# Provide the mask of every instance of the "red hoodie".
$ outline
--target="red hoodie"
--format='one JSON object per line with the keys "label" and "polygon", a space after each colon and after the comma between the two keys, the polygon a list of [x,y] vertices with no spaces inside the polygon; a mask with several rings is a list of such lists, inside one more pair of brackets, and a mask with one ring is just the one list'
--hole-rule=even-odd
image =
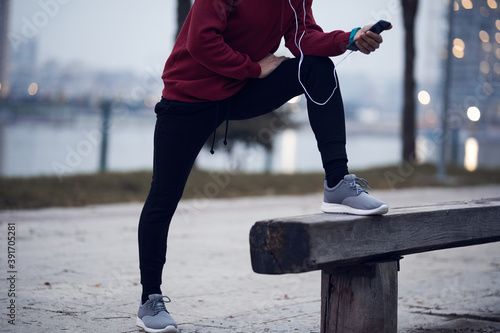
{"label": "red hoodie", "polygon": [[[278,49],[281,39],[285,37],[285,46],[297,57],[300,53],[295,43],[296,29],[296,18],[288,0],[195,0],[195,1],[175,44],[172,52],[166,63],[162,78],[164,82],[163,98],[184,102],[218,101],[231,96],[241,89],[249,79],[258,78],[261,72],[259,63],[267,54],[273,53]],[[299,24],[297,42],[304,30],[303,7],[305,1],[306,13],[306,34],[300,43],[304,55],[335,56],[344,53],[349,40],[350,32],[336,31],[325,33],[315,22],[311,8],[312,0],[291,0],[297,14]]]}

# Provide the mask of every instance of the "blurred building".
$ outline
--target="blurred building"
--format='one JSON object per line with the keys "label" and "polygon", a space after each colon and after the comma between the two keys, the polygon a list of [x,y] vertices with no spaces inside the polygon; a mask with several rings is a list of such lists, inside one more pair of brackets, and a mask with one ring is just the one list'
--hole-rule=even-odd
{"label": "blurred building", "polygon": [[461,163],[471,156],[466,147],[470,139],[475,140],[474,148],[478,167],[500,167],[500,8],[497,0],[455,0],[452,22],[452,41],[450,103],[451,110],[449,122],[452,133],[451,159],[455,162]]}
{"label": "blurred building", "polygon": [[10,64],[10,97],[17,100],[22,99],[32,94],[30,92],[30,85],[36,84],[37,74],[38,70],[37,63],[37,38],[27,39],[27,40],[16,47],[16,49],[10,48],[11,52],[9,66]]}
{"label": "blurred building", "polygon": [[500,124],[500,86],[500,29],[500,10],[496,0],[477,0],[473,2],[468,0],[455,2],[455,8],[453,22],[453,54],[452,67],[453,71],[452,94],[452,105],[466,112],[468,107],[475,106],[481,110],[482,124],[495,123]]}
{"label": "blurred building", "polygon": [[8,94],[9,90],[8,75],[8,54],[9,50],[7,33],[8,35],[9,15],[9,0],[0,0],[0,98],[6,98]]}

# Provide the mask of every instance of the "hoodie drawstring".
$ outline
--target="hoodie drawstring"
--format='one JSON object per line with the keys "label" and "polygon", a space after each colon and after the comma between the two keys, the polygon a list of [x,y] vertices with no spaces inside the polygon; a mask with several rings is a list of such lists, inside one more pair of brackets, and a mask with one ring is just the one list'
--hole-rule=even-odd
{"label": "hoodie drawstring", "polygon": [[216,111],[214,120],[214,124],[213,135],[211,147],[210,153],[213,155],[214,153],[214,148],[216,136],[216,131],[218,126],[217,125],[217,120],[219,112],[219,104],[217,101]]}
{"label": "hoodie drawstring", "polygon": [[[213,135],[210,153],[213,155],[215,153],[214,149],[216,136],[216,133],[218,125],[218,117],[220,112],[221,104],[222,102],[219,101],[215,103],[217,104],[216,108],[216,112],[214,122],[214,126]],[[229,124],[229,111],[230,107],[229,102],[225,105],[224,104],[225,110],[225,118],[226,124],[225,129],[224,142],[223,140],[224,145],[227,145],[227,140]]]}

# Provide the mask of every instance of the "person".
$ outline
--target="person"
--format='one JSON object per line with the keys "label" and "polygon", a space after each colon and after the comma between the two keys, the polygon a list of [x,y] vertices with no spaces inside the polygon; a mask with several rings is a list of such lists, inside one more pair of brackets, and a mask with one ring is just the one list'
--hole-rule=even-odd
{"label": "person", "polygon": [[[349,42],[355,40],[360,52],[367,54],[374,52],[382,42],[382,36],[369,31],[370,25],[346,32],[340,30],[326,33],[316,24],[311,8],[312,0],[195,0],[166,63],[162,77],[164,84],[161,101],[154,107],[157,116],[154,138],[153,176],[150,190],[140,217],[138,235],[142,295],[136,323],[148,332],[177,332],[177,325],[164,305],[171,300],[161,292],[163,266],[165,262],[169,225],[183,192],[185,184],[199,152],[212,135],[212,154],[215,148],[215,131],[223,122],[228,136],[229,121],[249,119],[271,112],[296,96],[306,93],[308,118],[315,136],[325,172],[324,199],[321,208],[324,212],[368,215],[386,213],[389,205],[370,196],[366,191],[367,182],[349,173],[347,163],[344,107],[334,65],[329,57],[343,54]],[[283,38],[286,46],[296,58],[274,56]]]}

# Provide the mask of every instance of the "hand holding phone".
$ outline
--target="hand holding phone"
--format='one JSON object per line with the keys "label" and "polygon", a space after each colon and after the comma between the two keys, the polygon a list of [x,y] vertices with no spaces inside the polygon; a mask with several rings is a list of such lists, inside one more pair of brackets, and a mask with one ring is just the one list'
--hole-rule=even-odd
{"label": "hand holding phone", "polygon": [[[392,28],[392,24],[390,22],[382,20],[380,20],[372,26],[368,31],[371,31],[377,34],[379,34],[383,31]],[[358,51],[359,49],[357,45],[356,46],[357,39],[354,39],[347,47],[347,49],[354,51]]]}

